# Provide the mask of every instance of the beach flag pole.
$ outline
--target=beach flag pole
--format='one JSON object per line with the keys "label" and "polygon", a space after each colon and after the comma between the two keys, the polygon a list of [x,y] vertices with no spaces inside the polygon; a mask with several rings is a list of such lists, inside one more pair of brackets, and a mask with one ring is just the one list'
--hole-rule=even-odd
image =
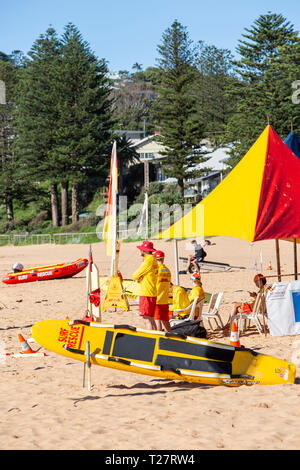
{"label": "beach flag pole", "polygon": [[[89,247],[89,251],[88,268],[88,272],[87,291],[87,296],[86,311],[86,315],[88,315],[89,309],[89,303],[90,285],[90,281],[91,255],[91,244]],[[85,387],[85,378],[86,362],[84,362],[83,369],[83,387]]]}
{"label": "beach flag pole", "polygon": [[88,312],[89,308],[89,303],[90,285],[90,281],[91,263],[91,244],[89,247],[89,251],[88,268],[88,274],[87,291],[87,304],[86,309]]}

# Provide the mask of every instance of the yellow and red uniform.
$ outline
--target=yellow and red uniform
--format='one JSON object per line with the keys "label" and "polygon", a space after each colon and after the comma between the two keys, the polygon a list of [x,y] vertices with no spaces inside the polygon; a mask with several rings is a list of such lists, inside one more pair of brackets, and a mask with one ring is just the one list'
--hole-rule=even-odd
{"label": "yellow and red uniform", "polygon": [[[198,302],[199,302],[205,299],[205,294],[203,289],[202,286],[198,285],[197,285],[193,287],[188,296],[190,303],[192,303],[195,298],[198,297]],[[197,319],[199,315],[199,310],[195,315],[195,320]],[[202,312],[202,307],[201,310]]]}
{"label": "yellow and red uniform", "polygon": [[[169,306],[169,317],[170,319],[172,315],[174,310],[183,309],[189,306],[190,305],[190,301],[188,295],[186,291],[183,287],[179,286],[174,286],[173,289],[173,294],[172,305]],[[189,313],[189,311],[187,311],[183,314],[185,315]]]}
{"label": "yellow and red uniform", "polygon": [[147,254],[144,258],[143,262],[133,275],[133,279],[139,281],[140,287],[140,299],[139,297],[140,315],[143,316],[149,316],[153,317],[156,302],[157,292],[157,283],[158,265],[156,260],[152,254]]}
{"label": "yellow and red uniform", "polygon": [[158,264],[157,287],[157,293],[156,306],[155,311],[154,318],[158,320],[169,321],[169,294],[171,278],[171,273],[169,269],[163,264]]}

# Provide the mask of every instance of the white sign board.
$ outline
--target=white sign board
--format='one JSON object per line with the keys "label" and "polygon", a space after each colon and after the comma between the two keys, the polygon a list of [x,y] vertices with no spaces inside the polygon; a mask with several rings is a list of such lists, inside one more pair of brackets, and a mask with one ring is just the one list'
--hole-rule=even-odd
{"label": "white sign board", "polygon": [[267,294],[266,304],[268,317],[268,323],[271,336],[297,335],[300,334],[300,281],[290,281],[288,282],[274,283],[271,290]]}

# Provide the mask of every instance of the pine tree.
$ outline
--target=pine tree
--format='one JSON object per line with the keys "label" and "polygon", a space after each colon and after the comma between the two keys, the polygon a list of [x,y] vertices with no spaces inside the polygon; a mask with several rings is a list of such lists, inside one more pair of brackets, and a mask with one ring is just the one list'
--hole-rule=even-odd
{"label": "pine tree", "polygon": [[127,171],[128,167],[135,164],[139,162],[139,155],[136,151],[132,146],[132,143],[128,139],[124,133],[122,136],[116,136],[115,139],[117,143],[118,172],[118,191],[119,195],[123,195],[124,183],[124,176]]}
{"label": "pine tree", "polygon": [[199,113],[202,117],[202,121],[205,127],[205,134],[214,144],[219,145],[224,141],[224,135],[229,117],[232,113],[234,107],[234,103],[229,97],[228,91],[232,83],[235,79],[233,76],[232,65],[233,56],[228,49],[220,49],[213,45],[208,45],[199,40],[196,63],[199,73],[195,83],[195,91],[199,105]]}
{"label": "pine tree", "polygon": [[56,137],[58,117],[58,113],[56,100],[57,94],[58,60],[60,52],[60,42],[54,29],[49,27],[45,34],[40,36],[35,42],[29,52],[29,59],[25,62],[25,66],[20,72],[18,87],[16,114],[17,136],[15,149],[19,162],[19,174],[24,182],[50,182],[51,194],[52,222],[54,226],[58,226],[57,185],[61,177],[61,168],[55,160]]}
{"label": "pine tree", "polygon": [[12,227],[14,218],[13,207],[13,199],[19,195],[20,188],[15,178],[15,170],[16,164],[12,149],[12,142],[15,131],[13,124],[12,117],[14,102],[14,92],[16,81],[16,70],[8,56],[4,57],[2,54],[0,57],[0,79],[3,85],[1,90],[3,94],[0,106],[0,199],[2,204],[5,204],[6,208],[6,213],[9,226]]}
{"label": "pine tree", "polygon": [[299,38],[292,25],[281,15],[270,13],[261,15],[250,29],[246,28],[241,40],[237,49],[241,59],[234,62],[236,72],[239,78],[239,82],[234,84],[231,93],[233,97],[239,96],[235,111],[229,121],[227,128],[227,137],[229,141],[234,142],[234,146],[231,152],[231,157],[227,163],[232,167],[242,158],[269,122],[277,133],[284,138],[289,131],[291,118],[293,114],[290,89],[291,85],[290,78],[287,70],[281,67],[282,52],[284,48],[289,55],[299,42]]}
{"label": "pine tree", "polygon": [[16,112],[16,121],[18,128],[18,135],[16,149],[19,159],[19,171],[25,181],[50,182],[53,225],[58,225],[58,202],[57,185],[61,183],[62,225],[68,224],[68,193],[69,183],[72,187],[72,207],[73,223],[78,220],[78,183],[96,172],[106,172],[109,165],[109,156],[105,153],[106,145],[110,137],[109,130],[111,126],[109,94],[110,90],[106,76],[107,68],[104,60],[97,60],[74,25],[68,24],[63,37],[59,40],[54,29],[50,27],[34,44],[29,53],[29,58],[24,69],[20,75],[20,81],[18,89],[18,104]]}
{"label": "pine tree", "polygon": [[[78,184],[85,177],[109,167],[109,156],[104,152],[110,137],[109,130],[112,126],[109,96],[110,92],[109,82],[107,76],[107,67],[104,60],[98,60],[91,51],[87,43],[83,40],[79,31],[73,24],[69,23],[66,27],[62,39],[62,45],[60,51],[60,58],[58,80],[59,86],[58,111],[59,115],[57,125],[57,144],[55,150],[55,160],[62,169],[61,174],[63,185],[66,194],[67,182],[72,184],[72,223],[76,222],[78,218]],[[62,224],[67,224],[66,215],[66,205],[64,209],[65,219]]]}
{"label": "pine tree", "polygon": [[156,116],[159,121],[161,135],[160,139],[165,148],[164,171],[165,175],[177,178],[181,195],[184,195],[184,179],[191,176],[191,170],[200,162],[206,160],[197,150],[200,146],[200,141],[203,136],[203,128],[199,122],[199,116],[197,108],[197,99],[191,92],[191,88],[194,82],[196,73],[194,48],[185,26],[184,28],[176,19],[171,26],[164,32],[161,43],[158,47],[159,57],[158,62],[161,73],[162,85],[158,87],[159,96],[156,101]]}

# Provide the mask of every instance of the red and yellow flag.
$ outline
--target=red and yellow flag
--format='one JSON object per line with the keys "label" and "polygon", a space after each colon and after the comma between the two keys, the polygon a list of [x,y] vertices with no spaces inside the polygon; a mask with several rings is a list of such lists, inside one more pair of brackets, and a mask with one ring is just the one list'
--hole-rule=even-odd
{"label": "red and yellow flag", "polygon": [[109,193],[104,225],[103,232],[103,238],[106,244],[106,251],[108,256],[112,256],[113,246],[113,240],[116,239],[116,212],[117,202],[118,180],[118,166],[117,161],[116,140],[113,145],[111,156],[110,176]]}

